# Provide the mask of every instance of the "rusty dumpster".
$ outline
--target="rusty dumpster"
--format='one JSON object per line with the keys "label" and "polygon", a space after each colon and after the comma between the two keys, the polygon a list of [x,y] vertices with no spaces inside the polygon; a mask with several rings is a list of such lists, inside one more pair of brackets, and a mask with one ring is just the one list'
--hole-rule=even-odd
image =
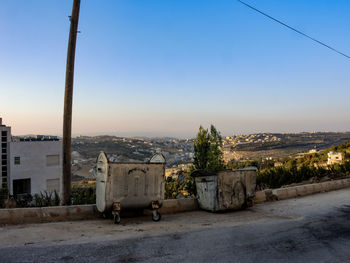
{"label": "rusty dumpster", "polygon": [[216,212],[228,210],[238,210],[252,205],[255,194],[256,182],[256,173],[257,169],[254,167],[245,168],[236,170],[224,170],[216,172],[210,172],[199,170],[192,172],[192,176],[194,177],[197,191],[197,197],[200,208],[209,211]]}
{"label": "rusty dumpster", "polygon": [[152,209],[152,219],[157,222],[162,218],[158,211],[161,206],[164,199],[165,185],[165,159],[159,154],[152,157],[150,161],[146,163],[126,162],[110,162],[104,152],[101,152],[97,159],[96,196],[96,204],[98,211],[105,215],[112,214],[114,219],[114,223],[120,223],[120,212],[124,209],[128,210],[133,209]]}

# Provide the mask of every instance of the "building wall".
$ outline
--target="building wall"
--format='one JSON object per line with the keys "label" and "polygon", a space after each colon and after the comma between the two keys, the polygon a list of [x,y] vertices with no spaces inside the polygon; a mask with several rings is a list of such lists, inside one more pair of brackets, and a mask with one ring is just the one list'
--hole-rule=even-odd
{"label": "building wall", "polygon": [[[31,194],[39,193],[48,190],[52,190],[52,179],[59,179],[59,190],[60,196],[62,191],[62,141],[23,141],[21,142],[11,142],[10,145],[11,150],[10,153],[11,184],[10,189],[10,193],[13,194],[13,181],[19,179],[24,179],[31,178]],[[53,160],[55,155],[58,155],[58,165]],[[15,157],[19,157],[20,164],[15,164]],[[47,156],[52,156],[48,158]]]}
{"label": "building wall", "polygon": [[329,165],[342,163],[344,161],[344,157],[342,153],[340,152],[330,152],[328,153],[328,157],[327,164]]}
{"label": "building wall", "polygon": [[[10,144],[9,146],[11,139],[11,127],[8,127],[2,124],[2,118],[0,118],[0,188],[4,187],[9,184],[9,180],[10,168]],[[6,134],[7,132],[6,136],[3,136],[5,132]]]}

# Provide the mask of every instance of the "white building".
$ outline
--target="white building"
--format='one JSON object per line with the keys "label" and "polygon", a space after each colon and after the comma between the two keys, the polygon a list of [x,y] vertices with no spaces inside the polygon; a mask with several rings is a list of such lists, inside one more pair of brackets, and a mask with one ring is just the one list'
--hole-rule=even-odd
{"label": "white building", "polygon": [[1,150],[0,155],[0,187],[2,188],[6,188],[9,183],[10,165],[10,144],[9,146],[11,139],[11,127],[6,126],[2,124],[2,118],[0,118],[0,146]]}
{"label": "white building", "polygon": [[61,162],[62,154],[62,142],[55,137],[45,136],[38,136],[19,139],[18,141],[12,141],[11,132],[11,128],[2,124],[2,118],[0,118],[0,143],[1,147],[0,158],[0,170],[1,174],[0,181],[0,188],[8,188],[11,195],[26,194],[38,194],[45,191],[52,192],[55,190],[61,195],[62,189],[62,166]]}
{"label": "white building", "polygon": [[327,165],[337,164],[338,163],[342,163],[344,159],[344,157],[343,153],[339,152],[332,152],[332,151],[328,153]]}
{"label": "white building", "polygon": [[57,140],[39,140],[31,139],[28,141],[10,142],[10,168],[11,172],[10,175],[11,183],[9,189],[12,195],[24,194],[28,193],[33,195],[44,191],[53,192],[54,190],[61,195],[62,187],[62,166],[61,162],[62,150],[62,142]]}

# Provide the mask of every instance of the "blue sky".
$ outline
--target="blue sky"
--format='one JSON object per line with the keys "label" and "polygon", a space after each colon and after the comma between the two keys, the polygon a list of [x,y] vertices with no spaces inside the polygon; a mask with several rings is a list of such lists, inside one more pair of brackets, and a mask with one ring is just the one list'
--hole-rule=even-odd
{"label": "blue sky", "polygon": [[[201,0],[81,0],[81,7],[77,45],[73,113],[73,134],[102,134],[193,137],[201,124],[207,127],[211,122],[225,135],[236,133],[317,131],[349,131],[350,60],[335,53],[287,29],[233,0],[209,1]],[[12,126],[14,134],[61,134],[66,56],[72,0],[2,0],[0,8],[0,88],[1,94],[0,113],[5,123]],[[246,2],[306,33],[350,55],[350,1],[344,0],[247,0]]]}

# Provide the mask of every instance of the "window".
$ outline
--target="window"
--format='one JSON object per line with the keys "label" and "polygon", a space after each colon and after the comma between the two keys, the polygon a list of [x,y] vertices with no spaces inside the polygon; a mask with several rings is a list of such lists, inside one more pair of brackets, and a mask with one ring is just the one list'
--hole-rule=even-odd
{"label": "window", "polygon": [[60,192],[60,181],[57,177],[57,179],[48,179],[46,180],[47,192],[51,192],[51,193],[55,191],[58,193]]}
{"label": "window", "polygon": [[31,180],[30,178],[28,179],[23,179],[13,180],[13,193],[14,195],[27,194],[31,194]]}
{"label": "window", "polygon": [[2,178],[2,188],[4,189],[8,189],[7,180],[7,178]]}
{"label": "window", "polygon": [[14,164],[16,165],[20,165],[20,157],[16,156],[18,157],[14,157]]}
{"label": "window", "polygon": [[59,165],[60,161],[59,159],[59,155],[47,155],[46,158],[46,166],[55,166]]}

